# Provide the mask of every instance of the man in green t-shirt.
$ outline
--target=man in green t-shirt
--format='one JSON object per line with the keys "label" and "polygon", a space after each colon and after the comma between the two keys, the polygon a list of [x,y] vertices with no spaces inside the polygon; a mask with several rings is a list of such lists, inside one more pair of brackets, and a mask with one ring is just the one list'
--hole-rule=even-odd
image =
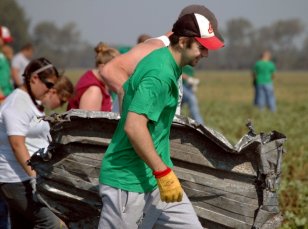
{"label": "man in green t-shirt", "polygon": [[253,74],[255,90],[255,94],[254,103],[258,108],[262,110],[263,109],[265,105],[271,110],[269,111],[275,112],[276,110],[276,101],[274,93],[273,82],[274,75],[276,71],[276,67],[275,65],[271,60],[271,53],[267,50],[262,53],[261,59],[256,62],[252,70]]}
{"label": "man in green t-shirt", "polygon": [[182,72],[182,67],[186,65],[195,66],[200,59],[208,55],[208,50],[220,49],[224,44],[217,36],[217,27],[212,27],[208,17],[213,15],[206,7],[204,14],[190,13],[179,18],[173,26],[173,33],[170,37],[170,46],[155,50],[139,62],[132,76],[127,80],[123,86],[125,94],[123,101],[121,117],[111,142],[104,156],[100,173],[100,193],[103,204],[100,221],[99,228],[151,228],[155,227],[174,228],[202,228],[191,204],[181,186],[178,179],[172,170],[173,165],[170,156],[170,147],[169,138],[171,126],[178,102],[178,87],[177,82]]}

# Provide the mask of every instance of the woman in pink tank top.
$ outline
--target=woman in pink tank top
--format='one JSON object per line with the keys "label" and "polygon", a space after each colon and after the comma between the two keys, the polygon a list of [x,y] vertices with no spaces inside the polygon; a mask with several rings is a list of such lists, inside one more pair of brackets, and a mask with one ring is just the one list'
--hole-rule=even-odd
{"label": "woman in pink tank top", "polygon": [[100,76],[98,71],[98,67],[104,65],[115,57],[119,55],[119,52],[115,49],[109,47],[105,44],[101,42],[95,47],[96,57],[96,68],[89,70],[82,75],[75,87],[75,93],[74,97],[69,100],[67,110],[74,109],[81,109],[95,111],[105,111],[110,112],[112,109],[112,99],[108,91],[108,89],[103,80]]}

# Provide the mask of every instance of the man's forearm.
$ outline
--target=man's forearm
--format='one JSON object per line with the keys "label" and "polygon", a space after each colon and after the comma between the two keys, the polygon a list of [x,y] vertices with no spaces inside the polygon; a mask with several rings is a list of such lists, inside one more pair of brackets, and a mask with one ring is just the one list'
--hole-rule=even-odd
{"label": "man's forearm", "polygon": [[125,131],[128,137],[136,152],[145,162],[153,171],[164,171],[167,167],[160,157],[157,153],[154,146],[151,135],[148,130],[147,125],[148,119],[144,115],[140,115],[129,111],[126,121],[125,126]]}
{"label": "man's forearm", "polygon": [[183,190],[179,181],[177,177],[173,171],[168,167],[165,164],[157,153],[154,146],[152,138],[148,130],[147,124],[148,120],[146,116],[137,114],[129,111],[126,121],[125,126],[125,131],[129,138],[131,143],[134,147],[135,151],[153,171],[153,174],[156,178],[161,200],[167,202],[181,202],[183,195]]}

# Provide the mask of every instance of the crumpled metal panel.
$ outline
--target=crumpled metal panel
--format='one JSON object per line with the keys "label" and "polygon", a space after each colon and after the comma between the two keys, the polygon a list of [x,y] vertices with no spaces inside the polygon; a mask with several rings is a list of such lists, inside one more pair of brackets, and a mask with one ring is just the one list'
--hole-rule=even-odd
{"label": "crumpled metal panel", "polygon": [[[196,211],[203,226],[209,228],[277,228],[282,220],[279,208],[277,193],[279,186],[284,141],[287,137],[276,131],[265,133],[255,134],[251,122],[247,122],[248,132],[234,146],[220,133],[209,127],[197,124],[194,120],[178,116],[173,121],[170,137],[171,156],[175,166],[174,170],[179,178]],[[107,148],[120,117],[117,113],[74,110],[58,115],[56,114],[43,118],[51,123],[51,130],[52,142],[47,153],[38,152],[31,159],[32,166],[40,174],[39,189],[53,210],[73,227],[92,228],[97,226],[102,202],[98,196],[98,181],[100,165],[104,153]]]}

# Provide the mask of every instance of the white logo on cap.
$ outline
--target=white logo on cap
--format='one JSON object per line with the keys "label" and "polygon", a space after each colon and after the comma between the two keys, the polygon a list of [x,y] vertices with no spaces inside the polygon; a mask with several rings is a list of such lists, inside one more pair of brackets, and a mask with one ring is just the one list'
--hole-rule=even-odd
{"label": "white logo on cap", "polygon": [[215,36],[213,29],[210,22],[207,18],[202,15],[196,13],[194,14],[197,21],[200,33],[200,37],[203,38],[209,38]]}
{"label": "white logo on cap", "polygon": [[214,32],[212,26],[210,22],[209,24],[209,29],[208,30],[209,34],[213,33]]}

